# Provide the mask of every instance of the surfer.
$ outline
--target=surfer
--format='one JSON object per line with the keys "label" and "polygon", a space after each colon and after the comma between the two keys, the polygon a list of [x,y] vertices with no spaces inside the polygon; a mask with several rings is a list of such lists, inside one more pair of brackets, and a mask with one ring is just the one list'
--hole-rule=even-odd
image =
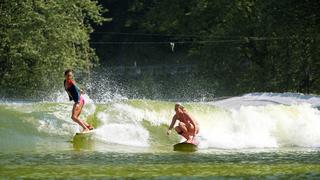
{"label": "surfer", "polygon": [[184,137],[187,141],[186,142],[190,143],[194,143],[194,139],[197,133],[198,135],[199,131],[199,127],[197,122],[186,110],[180,103],[176,103],[175,106],[175,110],[176,114],[173,116],[171,124],[167,132],[167,136],[171,134],[171,130],[175,124],[178,119],[180,121],[178,125],[178,126],[175,127],[176,132],[180,135]]}
{"label": "surfer", "polygon": [[76,83],[73,79],[73,71],[69,69],[65,71],[65,74],[64,87],[68,94],[69,98],[70,101],[74,100],[74,104],[73,106],[71,119],[75,122],[79,124],[83,129],[83,132],[87,132],[93,129],[93,127],[89,124],[79,118],[80,115],[82,111],[82,109],[85,103],[85,100],[83,96],[84,92],[84,91],[79,88],[76,84]]}

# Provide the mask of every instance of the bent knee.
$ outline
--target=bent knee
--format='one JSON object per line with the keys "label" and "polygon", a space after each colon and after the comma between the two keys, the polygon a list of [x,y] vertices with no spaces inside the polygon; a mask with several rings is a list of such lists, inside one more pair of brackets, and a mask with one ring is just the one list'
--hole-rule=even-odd
{"label": "bent knee", "polygon": [[78,121],[76,116],[72,115],[71,118],[73,121]]}
{"label": "bent knee", "polygon": [[179,122],[178,126],[186,126],[185,123],[181,122]]}
{"label": "bent knee", "polygon": [[183,130],[178,126],[176,126],[175,129],[178,134],[182,134],[183,132]]}

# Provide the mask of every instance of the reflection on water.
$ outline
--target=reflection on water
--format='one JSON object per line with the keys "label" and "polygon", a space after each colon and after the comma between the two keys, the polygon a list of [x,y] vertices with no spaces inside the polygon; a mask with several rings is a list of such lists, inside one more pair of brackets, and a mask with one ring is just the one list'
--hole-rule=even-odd
{"label": "reflection on water", "polygon": [[163,179],[182,178],[187,177],[211,179],[214,177],[232,177],[236,178],[245,177],[260,177],[288,178],[293,177],[305,178],[320,177],[320,153],[318,149],[281,149],[257,150],[241,150],[243,151],[229,150],[225,151],[224,150],[211,150],[201,151],[194,153],[182,153],[169,151],[160,153],[137,153],[101,152],[84,150],[80,151],[74,151],[72,150],[53,153],[40,152],[36,153],[0,153],[0,173],[3,177],[14,178],[44,178],[48,177],[61,178],[74,178],[79,179],[83,178],[120,177],[145,178],[156,177]]}

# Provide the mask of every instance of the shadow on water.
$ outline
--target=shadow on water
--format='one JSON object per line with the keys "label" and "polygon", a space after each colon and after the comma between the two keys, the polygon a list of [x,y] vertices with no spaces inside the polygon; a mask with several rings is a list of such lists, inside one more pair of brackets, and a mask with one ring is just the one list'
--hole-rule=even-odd
{"label": "shadow on water", "polygon": [[77,134],[73,137],[72,141],[71,141],[73,145],[73,149],[77,151],[84,150],[94,150],[95,148],[95,144],[94,135],[90,133],[86,133],[88,134]]}

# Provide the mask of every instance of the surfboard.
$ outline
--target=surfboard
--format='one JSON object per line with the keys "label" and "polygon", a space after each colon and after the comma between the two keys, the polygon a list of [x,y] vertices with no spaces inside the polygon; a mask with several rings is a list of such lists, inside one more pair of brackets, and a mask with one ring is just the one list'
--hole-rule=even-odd
{"label": "surfboard", "polygon": [[87,149],[93,147],[94,143],[94,132],[92,129],[91,131],[83,133],[83,132],[76,133],[73,137],[72,144],[73,142],[73,147],[76,149],[83,149],[83,148]]}
{"label": "surfboard", "polygon": [[95,131],[93,130],[89,130],[91,131],[83,132],[77,132],[76,135],[89,135],[93,133]]}
{"label": "surfboard", "polygon": [[178,143],[173,146],[174,151],[190,152],[194,152],[198,150],[198,148],[197,144],[190,143],[184,142],[180,143]]}

